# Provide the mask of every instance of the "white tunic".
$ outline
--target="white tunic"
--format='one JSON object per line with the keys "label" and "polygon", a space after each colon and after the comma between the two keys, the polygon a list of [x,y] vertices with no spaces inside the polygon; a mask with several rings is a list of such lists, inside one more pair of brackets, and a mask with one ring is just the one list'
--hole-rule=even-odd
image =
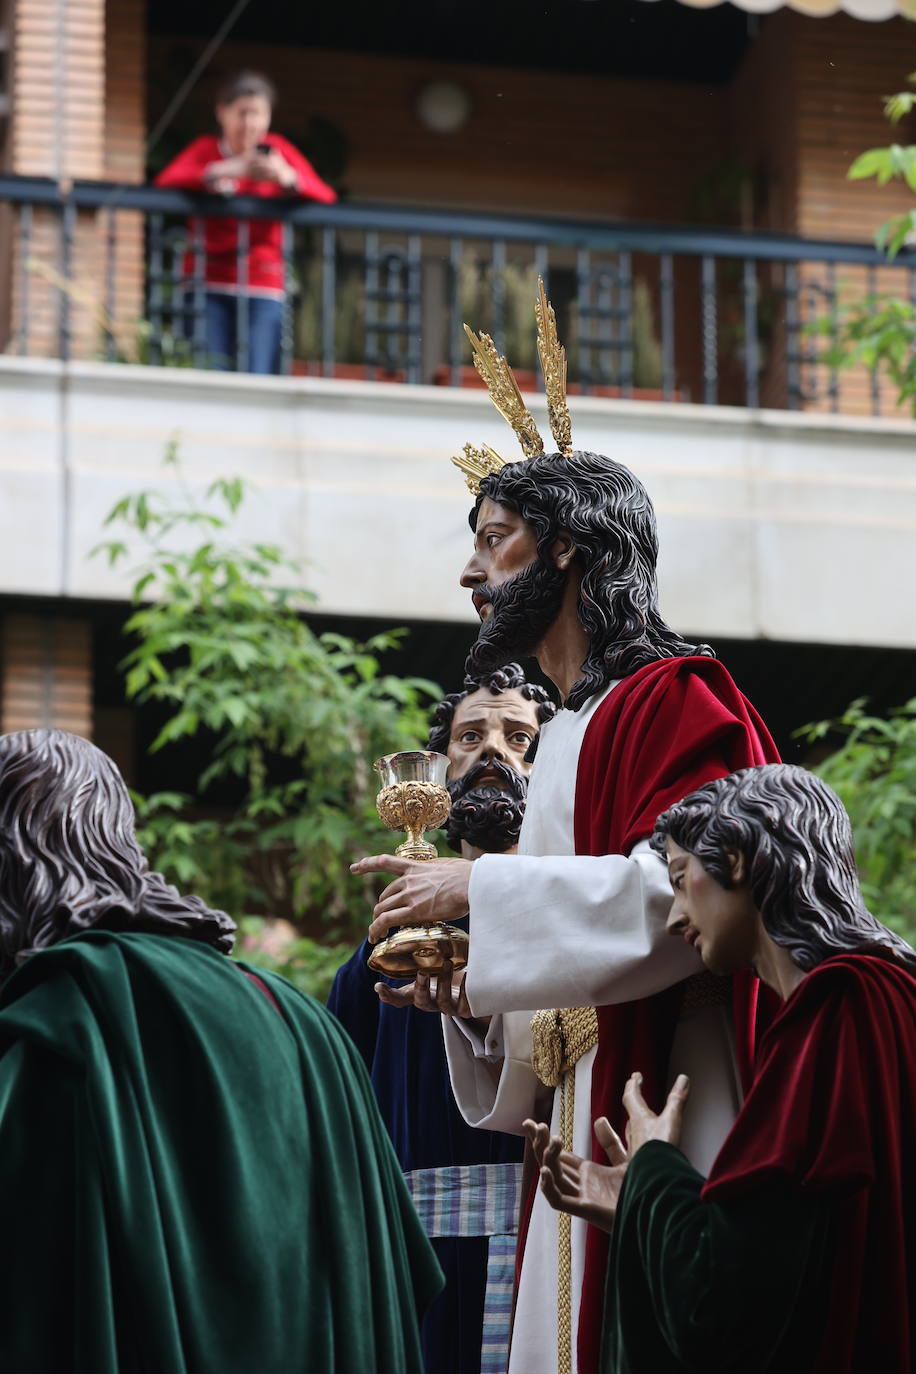
{"label": "white tunic", "polygon": [[[579,752],[587,724],[606,692],[591,699],[577,712],[562,711],[542,728],[517,855],[484,855],[475,862],[470,883],[470,946],[466,991],[475,1016],[493,1015],[485,1040],[460,1019],[444,1020],[446,1049],[454,1093],[462,1114],[471,1125],[518,1134],[525,1117],[550,1118],[552,1133],[559,1131],[558,1106],[532,1070],[530,1020],[535,1009],[610,1004],[646,997],[703,969],[697,952],[665,931],[672,896],[664,863],[642,841],[629,856],[577,857],[574,852],[573,814]],[[686,1072],[692,1081],[681,1146],[699,1171],[707,1173],[741,1102],[728,1007],[698,1009],[682,1017],[675,1033],[670,1073]],[[523,1260],[511,1347],[510,1374],[553,1374],[557,1367],[557,1216],[537,1191]],[[573,1148],[580,1156],[592,1156],[591,1075],[596,1053],[593,1048],[576,1064]],[[586,1223],[571,1220],[573,1359],[583,1273]]]}

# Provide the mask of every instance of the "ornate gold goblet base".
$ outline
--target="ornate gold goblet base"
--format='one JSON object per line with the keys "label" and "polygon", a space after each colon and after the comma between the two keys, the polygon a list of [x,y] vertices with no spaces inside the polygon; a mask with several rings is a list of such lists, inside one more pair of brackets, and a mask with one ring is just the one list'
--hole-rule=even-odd
{"label": "ornate gold goblet base", "polygon": [[[426,862],[438,858],[436,847],[422,838],[424,829],[444,824],[450,808],[450,799],[445,783],[448,766],[448,758],[433,751],[401,751],[377,760],[374,766],[381,776],[384,785],[377,798],[377,810],[387,828],[406,830],[407,838],[395,851],[398,856]],[[438,923],[401,927],[376,946],[367,962],[373,971],[396,977],[411,977],[419,971],[435,975],[450,961],[454,972],[467,965],[468,935],[454,926]]]}
{"label": "ornate gold goblet base", "polygon": [[446,961],[451,960],[453,973],[461,970],[467,965],[468,947],[468,934],[453,926],[441,923],[435,923],[430,925],[401,927],[376,946],[367,962],[373,971],[396,977],[414,977],[418,971],[435,975],[441,972]]}

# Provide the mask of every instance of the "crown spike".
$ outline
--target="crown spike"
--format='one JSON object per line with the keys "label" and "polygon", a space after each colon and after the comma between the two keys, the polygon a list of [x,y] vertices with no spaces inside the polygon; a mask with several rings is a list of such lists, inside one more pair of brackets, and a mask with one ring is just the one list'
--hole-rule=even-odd
{"label": "crown spike", "polygon": [[506,461],[488,445],[483,445],[479,450],[468,443],[464,447],[462,456],[453,456],[450,461],[464,474],[468,488],[475,497],[479,496],[481,480],[485,477],[499,471],[506,465]]}
{"label": "crown spike", "polygon": [[499,354],[491,337],[486,332],[476,336],[466,323],[464,328],[472,347],[474,364],[486,386],[495,407],[515,431],[526,459],[544,454],[544,445],[533,419],[524,402],[513,374],[505,358]]}
{"label": "crown spike", "polygon": [[544,380],[550,427],[559,452],[563,456],[569,458],[572,453],[571,423],[566,394],[567,365],[565,351],[558,338],[555,313],[546,295],[543,280],[538,277],[538,297],[536,302],[537,332],[537,349]]}

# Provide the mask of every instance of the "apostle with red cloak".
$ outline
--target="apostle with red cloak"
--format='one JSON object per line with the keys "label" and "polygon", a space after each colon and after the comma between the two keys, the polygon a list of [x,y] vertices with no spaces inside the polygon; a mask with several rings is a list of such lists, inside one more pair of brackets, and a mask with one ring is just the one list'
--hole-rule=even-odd
{"label": "apostle with red cloak", "polygon": [[[657,814],[696,785],[746,766],[776,759],[775,747],[761,720],[707,646],[689,644],[664,623],[656,603],[656,524],[648,494],[633,473],[606,456],[577,451],[536,456],[484,476],[471,518],[476,547],[462,577],[483,623],[467,664],[475,674],[530,654],[557,687],[565,708],[542,729],[517,855],[485,855],[472,866],[457,859],[422,865],[384,855],[360,861],[353,870],[396,875],[377,905],[369,939],[380,939],[392,925],[470,915],[470,957],[463,990],[452,990],[450,971],[434,982],[418,977],[414,1005],[457,1014],[444,1023],[453,1089],[465,1119],[474,1126],[520,1133],[526,1117],[549,1120],[575,1154],[590,1154],[594,1115],[619,1112],[622,1089],[637,1054],[648,1086],[664,1092],[677,1066],[690,1074],[695,1088],[684,1121],[684,1149],[696,1168],[708,1170],[739,1108],[755,1031],[755,983],[747,977],[726,985],[706,978],[697,952],[664,936],[669,897],[665,867],[648,843]],[[605,1238],[575,1217],[567,1229],[535,1189],[522,1250],[509,1370],[513,1374],[597,1370],[606,1256]]]}
{"label": "apostle with red cloak", "polygon": [[913,1370],[916,1350],[916,954],[867,912],[858,886],[848,819],[836,795],[816,776],[785,764],[748,769],[700,788],[660,817],[652,845],[666,854],[674,896],[668,931],[698,951],[709,971],[722,975],[754,968],[783,1004],[761,1043],[749,1096],[705,1180],[677,1147],[688,1081],[679,1078],[659,1118],[647,1108],[637,1073],[626,1086],[628,1150],[604,1119],[595,1123],[609,1162],[603,1166],[574,1156],[542,1126],[528,1125],[550,1204],[612,1231],[602,1363],[603,1374],[774,1373],[849,1374],[873,1369],[892,1374]]}

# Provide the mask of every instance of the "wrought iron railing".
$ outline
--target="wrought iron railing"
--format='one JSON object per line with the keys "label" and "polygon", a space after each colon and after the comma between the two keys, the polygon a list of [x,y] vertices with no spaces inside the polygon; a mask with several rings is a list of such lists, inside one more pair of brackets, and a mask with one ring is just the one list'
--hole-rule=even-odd
{"label": "wrought iron railing", "polygon": [[[441,210],[204,196],[149,187],[78,181],[64,188],[49,180],[0,176],[0,238],[6,237],[6,350],[211,367],[204,322],[207,285],[204,218],[227,217],[236,220],[236,350],[228,364],[245,371],[248,364],[247,263],[250,225],[259,220],[280,221],[285,282],[279,371],[405,381],[473,384],[463,320],[491,332],[499,348],[536,383],[533,313],[534,278],[545,276],[567,346],[571,387],[585,393],[756,406],[843,408],[837,365],[822,361],[845,304],[886,290],[916,303],[916,254],[904,251],[892,265],[869,245],[807,240],[788,235],[490,216]],[[859,408],[878,413],[888,405],[876,372],[858,380]]]}

